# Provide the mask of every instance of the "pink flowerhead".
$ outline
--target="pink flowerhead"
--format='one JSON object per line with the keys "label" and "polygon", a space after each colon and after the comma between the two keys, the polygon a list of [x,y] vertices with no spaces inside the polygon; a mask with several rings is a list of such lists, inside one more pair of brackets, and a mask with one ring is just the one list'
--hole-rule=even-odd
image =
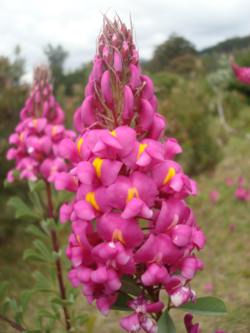
{"label": "pink flowerhead", "polygon": [[[141,72],[138,54],[135,47],[131,30],[118,20],[111,22],[105,18],[103,31],[99,37],[97,50],[81,107],[76,110],[74,122],[79,135],[76,139],[67,137],[61,140],[58,150],[60,157],[69,160],[73,165],[70,171],[58,172],[55,177],[56,190],[67,190],[74,193],[72,201],[62,206],[60,212],[61,223],[71,221],[72,228],[66,252],[71,264],[69,279],[74,287],[80,287],[89,304],[95,302],[98,309],[106,315],[122,294],[127,280],[136,287],[138,295],[128,294],[128,301],[125,305],[132,309],[132,313],[121,319],[121,327],[128,332],[138,332],[157,333],[157,325],[155,318],[159,318],[165,306],[160,299],[161,294],[165,292],[172,306],[177,307],[195,298],[195,294],[189,285],[197,272],[203,268],[203,264],[197,257],[197,251],[201,250],[205,244],[205,236],[197,224],[193,213],[185,201],[187,197],[197,194],[196,183],[185,174],[180,164],[174,161],[176,155],[183,151],[176,139],[164,137],[167,122],[157,111],[158,105],[152,80]],[[17,155],[19,151],[15,151],[10,154]],[[154,303],[149,291],[153,293]]]}
{"label": "pink flowerhead", "polygon": [[[9,143],[14,146],[7,151],[7,159],[15,161],[15,167],[20,173],[20,178],[35,181],[40,178],[48,182],[54,182],[55,176],[57,172],[66,171],[68,166],[63,159],[59,157],[59,145],[62,140],[66,138],[74,139],[74,132],[66,130],[63,124],[64,118],[64,113],[53,95],[52,88],[49,82],[49,73],[46,67],[42,66],[35,69],[34,82],[30,95],[26,101],[24,107],[20,113],[20,122],[16,127],[15,132],[9,137]],[[8,176],[7,181],[13,181],[13,177]]]}

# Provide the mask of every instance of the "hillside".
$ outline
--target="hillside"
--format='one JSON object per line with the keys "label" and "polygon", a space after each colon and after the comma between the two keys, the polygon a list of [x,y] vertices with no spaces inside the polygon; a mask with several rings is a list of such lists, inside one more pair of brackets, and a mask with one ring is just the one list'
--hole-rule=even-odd
{"label": "hillside", "polygon": [[243,37],[235,37],[228,39],[225,40],[202,50],[200,52],[201,55],[208,55],[214,53],[231,53],[237,51],[244,50],[248,48],[250,48],[250,35]]}

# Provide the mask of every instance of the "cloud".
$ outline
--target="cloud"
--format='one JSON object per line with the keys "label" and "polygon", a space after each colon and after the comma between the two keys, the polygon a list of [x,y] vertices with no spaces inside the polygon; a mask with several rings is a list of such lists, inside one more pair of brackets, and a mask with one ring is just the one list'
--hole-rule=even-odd
{"label": "cloud", "polygon": [[55,45],[60,44],[69,51],[70,55],[67,61],[67,68],[74,68],[91,59],[95,52],[96,42],[102,23],[102,14],[113,15],[116,11],[125,22],[129,24],[129,15],[132,16],[137,45],[142,57],[149,58],[152,54],[154,47],[165,40],[173,32],[179,33],[189,39],[199,48],[206,47],[223,39],[239,35],[246,35],[250,33],[250,23],[249,19],[250,5],[249,0],[222,0],[218,1],[212,0],[156,0],[152,1],[140,0],[129,0],[121,2],[113,0],[94,0],[90,1],[78,0],[21,0],[0,0],[0,33],[1,37],[0,54],[11,55],[15,45],[19,44],[22,48],[23,54],[26,59],[26,68],[29,73],[37,63],[46,61],[43,52],[44,46],[50,42]]}

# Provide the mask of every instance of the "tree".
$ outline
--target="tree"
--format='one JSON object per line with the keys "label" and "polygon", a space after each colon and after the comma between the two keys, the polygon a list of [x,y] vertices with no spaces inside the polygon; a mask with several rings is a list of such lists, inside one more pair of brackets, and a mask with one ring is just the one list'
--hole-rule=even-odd
{"label": "tree", "polygon": [[68,53],[61,45],[53,46],[49,44],[44,48],[44,52],[47,57],[53,77],[55,90],[57,89],[63,76],[64,68],[64,63],[68,56]]}
{"label": "tree", "polygon": [[187,55],[195,56],[197,53],[194,45],[189,41],[183,37],[175,34],[173,34],[165,42],[160,45],[155,49],[153,57],[150,63],[151,70],[158,71],[171,68],[171,63],[177,58]]}
{"label": "tree", "polygon": [[23,76],[24,72],[25,60],[21,55],[21,47],[18,45],[17,45],[14,50],[14,60],[11,67],[11,78],[12,76],[13,83],[17,85],[20,84],[21,77]]}

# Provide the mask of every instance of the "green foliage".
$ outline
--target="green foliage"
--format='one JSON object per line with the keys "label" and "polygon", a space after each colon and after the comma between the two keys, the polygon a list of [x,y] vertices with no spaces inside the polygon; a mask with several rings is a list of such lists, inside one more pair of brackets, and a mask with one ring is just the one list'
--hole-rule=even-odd
{"label": "green foliage", "polygon": [[173,62],[179,57],[188,56],[186,55],[193,56],[197,53],[196,52],[194,45],[189,41],[181,36],[173,34],[163,43],[156,48],[152,60],[146,65],[151,71],[155,72],[168,69],[173,69],[177,66]]}
{"label": "green foliage", "polygon": [[169,314],[168,310],[165,310],[163,314],[161,316],[158,322],[158,333],[176,333],[176,329],[173,321]]}
{"label": "green foliage", "polygon": [[132,298],[126,294],[119,292],[118,295],[116,302],[112,305],[112,309],[115,310],[124,311],[128,311],[132,310],[128,307],[128,302],[132,300]]}
{"label": "green foliage", "polygon": [[194,302],[190,302],[183,305],[178,308],[178,309],[194,313],[205,315],[211,315],[215,316],[219,315],[223,315],[227,314],[227,311],[224,302],[220,299],[216,297],[208,296],[207,297],[203,297],[197,298],[198,299]]}
{"label": "green foliage", "polygon": [[175,86],[167,96],[163,99],[163,94],[160,95],[159,111],[166,116],[169,124],[167,134],[169,136],[176,137],[185,150],[181,157],[181,161],[184,165],[186,171],[192,174],[197,174],[205,170],[208,170],[213,168],[219,160],[221,155],[219,146],[211,130],[210,124],[212,124],[213,117],[209,109],[211,91],[207,84],[199,79],[193,80],[179,79]]}
{"label": "green foliage", "polygon": [[206,48],[201,51],[201,54],[205,54],[222,53],[231,53],[235,51],[245,49],[250,47],[250,36],[246,36],[244,37],[236,37],[227,39],[224,41],[220,42],[215,45],[211,47]]}
{"label": "green foliage", "polygon": [[64,66],[65,60],[66,60],[68,56],[68,52],[60,45],[54,46],[50,44],[49,44],[44,48],[44,52],[47,57],[50,67],[52,74],[52,75],[54,82],[54,87],[56,91],[57,89],[63,76]]}
{"label": "green foliage", "polygon": [[[53,239],[62,231],[63,227],[54,218],[49,218],[41,220],[46,214],[46,206],[41,198],[42,198],[44,190],[44,182],[38,182],[34,183],[29,183],[30,195],[30,200],[29,205],[18,197],[14,197],[10,199],[9,204],[15,212],[17,218],[29,218],[35,221],[42,220],[37,224],[30,224],[27,228],[27,232],[36,238],[33,241],[33,247],[25,250],[23,254],[23,259],[34,261],[39,269],[30,274],[31,278],[34,282],[30,284],[30,288],[22,292],[18,299],[5,296],[9,285],[5,282],[0,285],[0,314],[23,329],[27,332],[43,332],[50,333],[66,331],[63,315],[65,310],[72,312],[70,320],[72,331],[79,330],[83,325],[87,324],[92,325],[87,315],[76,313],[76,309],[71,311],[68,309],[77,302],[78,291],[64,284],[65,294],[64,298],[59,287],[58,274],[58,263],[65,255],[62,248],[55,247],[55,242]],[[33,294],[37,298],[46,292],[46,304],[36,304],[32,322],[27,320],[28,311],[32,306],[34,299]],[[65,268],[68,266],[60,266]],[[64,275],[62,271],[60,274]]]}

